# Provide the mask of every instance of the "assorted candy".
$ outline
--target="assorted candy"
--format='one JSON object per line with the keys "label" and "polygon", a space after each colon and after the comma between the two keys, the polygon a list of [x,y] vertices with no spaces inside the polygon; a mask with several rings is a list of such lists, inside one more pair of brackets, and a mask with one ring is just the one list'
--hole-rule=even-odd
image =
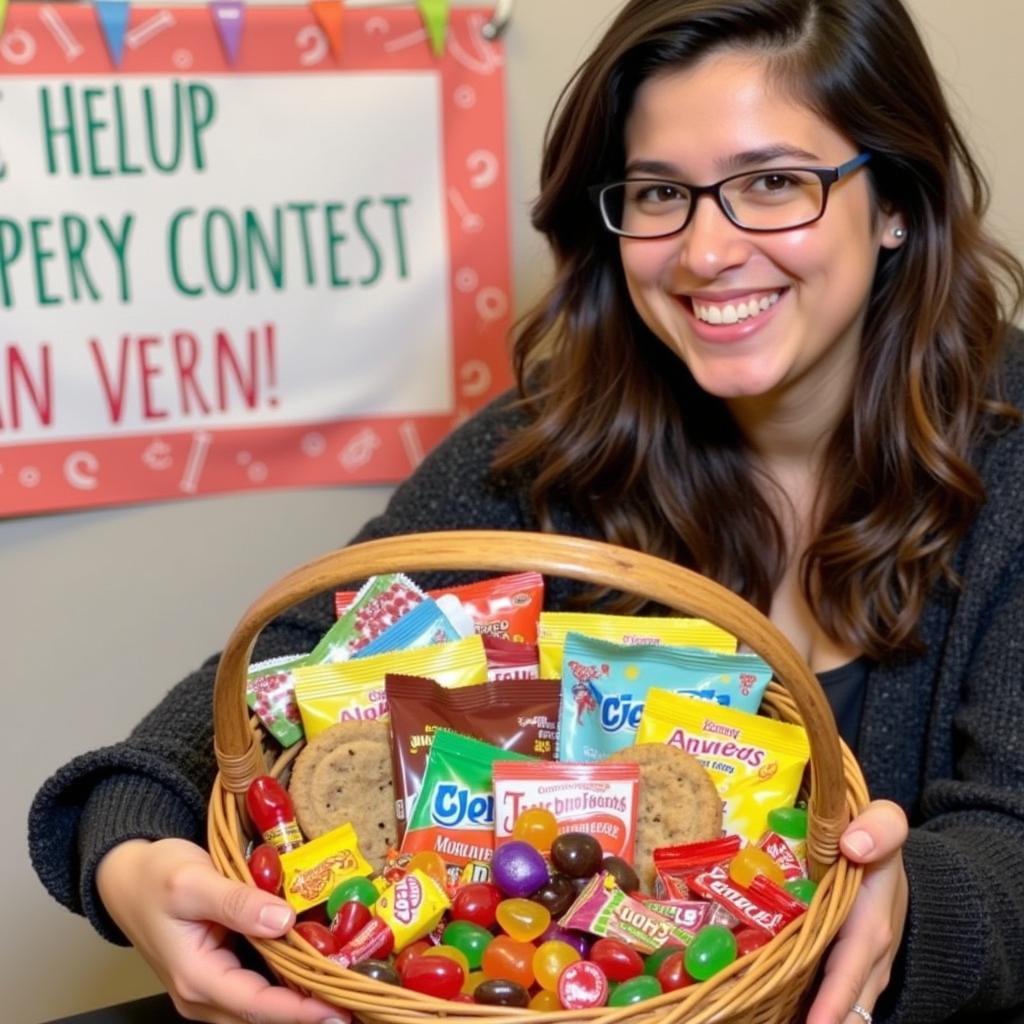
{"label": "assorted candy", "polygon": [[[246,858],[254,884],[287,899],[302,916],[294,934],[317,953],[365,977],[447,1001],[540,1011],[628,1006],[705,981],[770,941],[807,909],[817,889],[807,876],[807,815],[795,804],[809,752],[803,729],[755,715],[771,671],[759,657],[735,653],[735,640],[708,622],[545,613],[537,619],[543,595],[541,577],[528,573],[427,594],[402,575],[374,577],[357,593],[337,594],[338,622],[311,653],[250,670],[249,704],[285,747],[303,727],[309,737],[343,719],[389,722],[399,842],[383,865],[368,863],[349,822],[313,839],[302,836],[286,788],[267,775],[253,782],[245,799],[255,841]],[[725,805],[724,834],[704,828],[705,841],[669,846],[648,842],[635,864],[644,770],[639,764],[599,760],[634,743],[656,743],[685,750],[705,767]]]}

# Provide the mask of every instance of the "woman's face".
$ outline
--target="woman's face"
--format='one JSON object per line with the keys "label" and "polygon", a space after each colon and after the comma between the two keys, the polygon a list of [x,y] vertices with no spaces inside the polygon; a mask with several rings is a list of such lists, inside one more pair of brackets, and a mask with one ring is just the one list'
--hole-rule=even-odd
{"label": "woman's face", "polygon": [[[701,197],[686,230],[670,238],[621,240],[621,256],[631,299],[648,327],[683,360],[702,389],[725,400],[762,396],[843,401],[851,384],[867,302],[880,247],[900,244],[893,234],[900,215],[875,215],[867,174],[860,168],[832,186],[823,218],[802,228],[771,233],[747,232],[730,222],[711,197]],[[692,68],[651,77],[639,90],[626,126],[626,177],[658,177],[701,186],[742,171],[789,166],[835,167],[858,155],[852,143],[807,107],[785,96],[766,74],[764,57],[728,51],[709,56]]]}

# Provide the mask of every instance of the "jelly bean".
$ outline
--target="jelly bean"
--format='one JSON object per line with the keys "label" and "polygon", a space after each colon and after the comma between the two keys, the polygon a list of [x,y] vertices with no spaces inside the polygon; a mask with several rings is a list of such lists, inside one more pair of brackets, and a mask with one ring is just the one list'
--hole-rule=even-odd
{"label": "jelly bean", "polygon": [[317,952],[325,956],[329,956],[337,952],[339,946],[333,934],[324,925],[311,921],[300,921],[294,927],[294,931],[313,947]]}
{"label": "jelly bean", "polygon": [[497,936],[484,950],[482,961],[482,969],[489,979],[503,979],[515,981],[527,988],[534,982],[532,961],[535,948],[533,944],[515,940],[507,936]]}
{"label": "jelly bean", "polygon": [[580,953],[576,949],[564,942],[553,940],[541,943],[533,954],[532,967],[536,981],[542,988],[553,991],[557,989],[558,979],[565,967],[581,959]]}
{"label": "jelly bean", "polygon": [[786,882],[784,885],[785,890],[805,905],[810,903],[817,889],[817,883],[807,878],[799,878]]}
{"label": "jelly bean", "polygon": [[275,894],[279,893],[283,874],[279,855],[277,849],[269,843],[263,843],[254,848],[248,860],[248,866],[255,885],[265,891]]}
{"label": "jelly bean", "polygon": [[464,977],[469,975],[470,967],[466,954],[453,946],[442,944],[431,947],[423,951],[422,956],[438,956],[446,958],[458,964],[462,968]]}
{"label": "jelly bean", "polygon": [[656,996],[662,994],[662,986],[656,977],[641,974],[620,984],[610,996],[608,1000],[608,1006],[620,1007],[634,1004]]}
{"label": "jelly bean", "polygon": [[442,932],[442,943],[456,948],[462,952],[467,959],[470,970],[476,970],[480,967],[484,950],[494,940],[494,935],[487,929],[471,921],[465,920],[457,920],[449,923]]}
{"label": "jelly bean", "polygon": [[622,858],[612,855],[604,857],[601,866],[601,870],[609,872],[615,880],[618,887],[627,893],[632,893],[640,890],[640,882],[637,874],[631,865]]}
{"label": "jelly bean", "polygon": [[571,905],[578,894],[569,877],[555,872],[536,892],[531,894],[530,898],[546,907],[553,918],[560,917]]}
{"label": "jelly bean", "polygon": [[451,921],[466,920],[487,929],[496,923],[496,908],[503,898],[501,890],[492,882],[480,882],[463,885],[455,893],[450,911]]}
{"label": "jelly bean", "polygon": [[730,930],[720,925],[707,925],[698,932],[690,946],[686,950],[684,962],[687,972],[698,981],[706,980],[733,962],[737,954],[737,945],[735,937]]}
{"label": "jelly bean", "polygon": [[327,915],[332,920],[341,905],[350,901],[356,900],[368,906],[373,906],[380,894],[375,886],[366,877],[356,876],[344,880],[337,885],[331,893],[327,902]]}
{"label": "jelly bean", "polygon": [[419,955],[406,961],[399,973],[403,987],[444,1000],[450,1000],[459,994],[465,980],[465,973],[461,965],[452,960],[442,956]]}
{"label": "jelly bean", "polygon": [[518,840],[512,840],[502,845],[495,850],[492,861],[492,875],[494,881],[504,894],[515,897],[525,897],[540,888],[548,878],[547,865],[541,853],[528,843]]}
{"label": "jelly bean", "polygon": [[303,838],[296,821],[292,801],[283,786],[273,777],[264,775],[256,777],[249,785],[246,795],[246,805],[250,818],[265,840],[282,853],[295,849],[303,844]]}
{"label": "jelly bean", "polygon": [[768,854],[757,847],[751,846],[745,846],[732,859],[729,864],[729,877],[738,884],[745,887],[749,885],[752,879],[759,874],[763,875],[781,887],[785,881],[785,875],[778,863]]}
{"label": "jelly bean", "polygon": [[407,874],[417,869],[422,871],[436,882],[444,893],[448,893],[448,880],[445,862],[437,852],[432,850],[423,850],[413,855],[406,866]]}
{"label": "jelly bean", "polygon": [[661,986],[663,992],[675,991],[693,984],[694,980],[687,971],[685,967],[685,952],[676,948],[670,950],[670,955],[661,962],[655,974]]}
{"label": "jelly bean", "polygon": [[655,976],[662,963],[669,957],[682,951],[678,947],[666,946],[643,958],[644,962],[643,972],[648,975]]}
{"label": "jelly bean", "polygon": [[523,811],[513,824],[512,835],[515,839],[525,841],[541,852],[547,852],[550,848],[553,841],[558,836],[558,824],[554,814],[548,809],[541,807],[534,807]]}
{"label": "jelly bean", "polygon": [[473,993],[474,1001],[481,1004],[524,1008],[528,1006],[530,997],[527,988],[517,982],[507,979],[489,979],[482,982]]}
{"label": "jelly bean", "polygon": [[330,925],[330,929],[335,938],[339,948],[351,940],[370,920],[372,916],[370,908],[358,900],[350,900],[340,906]]}
{"label": "jelly bean", "polygon": [[537,1012],[553,1012],[563,1008],[556,992],[542,989],[531,997],[528,1007]]}
{"label": "jelly bean", "polygon": [[768,812],[767,819],[768,827],[779,835],[797,840],[806,839],[807,835],[807,812],[805,808],[787,807],[779,807]]}
{"label": "jelly bean", "polygon": [[297,921],[313,921],[326,927],[329,927],[330,923],[326,913],[326,907],[325,903],[320,903],[298,914]]}
{"label": "jelly bean", "polygon": [[400,985],[400,977],[395,967],[384,961],[376,959],[369,959],[351,965],[350,970],[373,980],[392,985]]}
{"label": "jelly bean", "polygon": [[474,970],[468,974],[462,988],[462,993],[472,995],[476,988],[480,984],[486,979],[486,975],[480,970]]}
{"label": "jelly bean", "polygon": [[599,966],[589,961],[580,961],[566,966],[558,981],[557,995],[563,1008],[570,1009],[593,1008],[603,1006],[608,998],[609,990],[608,980]]}
{"label": "jelly bean", "polygon": [[514,939],[529,942],[541,935],[551,923],[551,915],[548,909],[539,903],[520,898],[506,899],[498,906],[496,914],[498,923],[505,933]]}
{"label": "jelly bean", "polygon": [[589,878],[599,870],[603,857],[603,852],[598,841],[590,834],[569,832],[558,836],[551,846],[551,863],[561,872],[571,878]]}
{"label": "jelly bean", "polygon": [[589,959],[600,967],[609,981],[624,981],[643,973],[643,960],[637,952],[620,940],[612,938],[601,938],[594,943],[589,954]]}
{"label": "jelly bean", "polygon": [[396,969],[401,974],[405,964],[409,960],[421,955],[427,949],[431,948],[431,943],[426,940],[418,940],[405,947],[397,956],[395,962]]}
{"label": "jelly bean", "polygon": [[540,942],[555,940],[566,943],[578,951],[581,957],[586,958],[593,943],[593,937],[586,933],[570,929],[565,929],[556,923],[552,923],[539,938]]}
{"label": "jelly bean", "polygon": [[737,956],[742,957],[771,941],[772,935],[759,928],[751,926],[737,930],[734,934],[737,942]]}

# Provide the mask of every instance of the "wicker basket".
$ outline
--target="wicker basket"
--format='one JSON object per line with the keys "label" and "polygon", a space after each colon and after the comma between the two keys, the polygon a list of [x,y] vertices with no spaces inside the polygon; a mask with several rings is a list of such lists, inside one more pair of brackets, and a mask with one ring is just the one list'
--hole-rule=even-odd
{"label": "wicker basket", "polygon": [[686,614],[706,618],[740,638],[771,665],[776,679],[766,693],[761,712],[806,726],[811,747],[808,850],[812,876],[821,883],[808,910],[771,941],[706,982],[624,1008],[545,1012],[447,1002],[377,982],[332,964],[292,932],[281,940],[252,940],[283,983],[350,1010],[369,1024],[415,1024],[443,1016],[454,1024],[574,1021],[608,1024],[649,1020],[667,1024],[702,1024],[706,1022],[779,1024],[795,1020],[830,941],[848,914],[861,878],[861,869],[838,854],[838,838],[848,820],[867,803],[866,783],[854,758],[839,740],[831,712],[814,675],[782,634],[749,604],[706,578],[656,558],[608,544],[545,534],[475,531],[410,535],[369,542],[332,552],[291,572],[266,591],[247,611],[230,638],[220,662],[214,694],[215,747],[220,770],[210,799],[209,846],[214,863],[225,876],[252,884],[246,861],[242,795],[256,774],[284,772],[297,751],[295,747],[272,763],[245,705],[246,671],[259,630],[286,608],[319,592],[377,573],[432,570],[537,571],[640,594]]}

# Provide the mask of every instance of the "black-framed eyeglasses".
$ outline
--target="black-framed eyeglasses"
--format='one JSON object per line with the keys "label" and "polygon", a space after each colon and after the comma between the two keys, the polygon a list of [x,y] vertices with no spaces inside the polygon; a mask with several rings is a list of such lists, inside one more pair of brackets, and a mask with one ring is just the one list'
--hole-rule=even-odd
{"label": "black-framed eyeglasses", "polygon": [[757,232],[768,232],[790,230],[813,223],[823,216],[831,186],[870,160],[872,153],[864,152],[837,167],[784,167],[759,169],[732,175],[713,184],[700,186],[663,179],[639,178],[590,187],[589,194],[598,206],[607,229],[620,236],[643,239],[664,238],[678,233],[687,228],[702,194],[711,196],[728,219],[742,229]]}

